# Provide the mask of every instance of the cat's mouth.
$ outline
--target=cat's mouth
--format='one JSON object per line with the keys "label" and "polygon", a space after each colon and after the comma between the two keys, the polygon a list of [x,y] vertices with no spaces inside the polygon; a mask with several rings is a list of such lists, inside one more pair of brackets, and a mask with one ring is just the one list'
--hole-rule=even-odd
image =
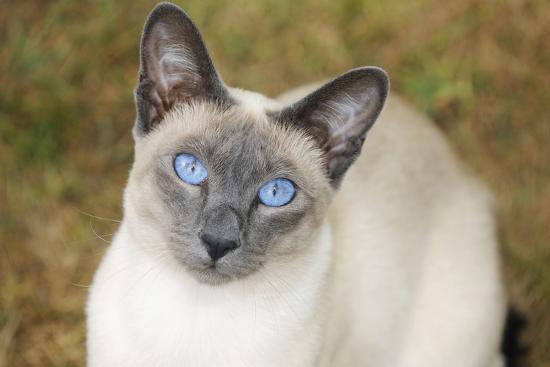
{"label": "cat's mouth", "polygon": [[173,254],[178,262],[185,270],[191,276],[201,283],[214,286],[220,285],[246,277],[253,273],[263,264],[261,257],[257,256],[252,256],[244,251],[240,248],[220,258],[214,259],[207,255],[206,251],[203,247],[195,246],[174,244],[172,248]]}
{"label": "cat's mouth", "polygon": [[201,282],[211,285],[220,285],[228,282],[234,279],[234,277],[224,272],[223,269],[217,262],[211,261],[208,265],[201,269],[196,269],[192,271],[196,279]]}
{"label": "cat's mouth", "polygon": [[203,259],[191,264],[187,261],[182,261],[185,268],[195,279],[201,283],[213,286],[217,286],[221,285],[244,278],[255,272],[258,268],[262,266],[263,262],[254,262],[253,265],[250,261],[245,264],[237,259],[224,259],[216,261]]}

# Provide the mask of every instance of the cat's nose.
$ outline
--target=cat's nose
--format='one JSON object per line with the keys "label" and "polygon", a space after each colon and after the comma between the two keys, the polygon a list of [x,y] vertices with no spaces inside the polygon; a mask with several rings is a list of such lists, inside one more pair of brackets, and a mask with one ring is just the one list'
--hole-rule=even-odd
{"label": "cat's nose", "polygon": [[215,261],[221,258],[230,252],[238,247],[237,241],[229,239],[222,238],[202,231],[199,235],[200,238],[204,243],[207,249],[209,256]]}

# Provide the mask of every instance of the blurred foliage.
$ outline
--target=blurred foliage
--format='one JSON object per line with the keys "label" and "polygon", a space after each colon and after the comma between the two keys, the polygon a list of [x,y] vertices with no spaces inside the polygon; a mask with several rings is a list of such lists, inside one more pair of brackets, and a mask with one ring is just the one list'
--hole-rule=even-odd
{"label": "blurred foliage", "polygon": [[[179,1],[200,27],[220,71],[227,83],[273,95],[295,85],[336,75],[350,68],[368,64],[384,66],[392,78],[392,87],[432,117],[448,135],[459,152],[495,191],[499,207],[505,274],[511,300],[527,317],[530,323],[523,340],[531,347],[526,366],[550,366],[550,113],[550,3],[545,0],[418,0],[405,2],[397,0],[207,1]],[[135,118],[132,91],[137,78],[139,34],[146,15],[155,3],[130,1],[0,0],[0,366],[82,366],[85,340],[84,303],[92,275],[121,215],[121,194],[132,159],[131,127]]]}

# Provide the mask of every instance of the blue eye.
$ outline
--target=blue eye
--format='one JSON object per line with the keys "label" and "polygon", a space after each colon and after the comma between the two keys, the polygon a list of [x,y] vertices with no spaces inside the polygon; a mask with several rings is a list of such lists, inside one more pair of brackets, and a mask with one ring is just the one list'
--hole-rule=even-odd
{"label": "blue eye", "polygon": [[185,182],[193,185],[197,185],[205,181],[208,176],[208,172],[204,164],[196,157],[190,154],[184,154],[186,153],[177,155],[174,161],[174,167],[176,172],[180,179],[181,179]]}
{"label": "blue eye", "polygon": [[260,200],[264,205],[274,207],[279,207],[287,204],[292,201],[295,195],[296,190],[293,182],[287,179],[283,178],[276,178],[264,184],[260,189],[258,193],[258,196]]}

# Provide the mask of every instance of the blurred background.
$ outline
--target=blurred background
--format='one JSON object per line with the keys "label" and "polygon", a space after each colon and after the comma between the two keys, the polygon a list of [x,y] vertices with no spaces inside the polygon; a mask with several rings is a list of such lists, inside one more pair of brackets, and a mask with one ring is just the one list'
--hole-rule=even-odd
{"label": "blurred background", "polygon": [[[491,187],[497,198],[505,276],[511,302],[529,322],[520,339],[529,348],[523,359],[525,366],[550,366],[550,109],[550,3],[546,0],[405,0],[209,1],[176,1],[190,14],[200,28],[218,68],[227,83],[274,96],[292,86],[336,75],[360,65],[381,65],[391,74],[393,92],[402,94],[433,119],[448,136],[457,151]],[[83,366],[85,350],[84,306],[91,277],[121,218],[121,196],[132,159],[133,91],[137,77],[139,32],[154,1],[20,1],[0,0],[0,366]]]}

